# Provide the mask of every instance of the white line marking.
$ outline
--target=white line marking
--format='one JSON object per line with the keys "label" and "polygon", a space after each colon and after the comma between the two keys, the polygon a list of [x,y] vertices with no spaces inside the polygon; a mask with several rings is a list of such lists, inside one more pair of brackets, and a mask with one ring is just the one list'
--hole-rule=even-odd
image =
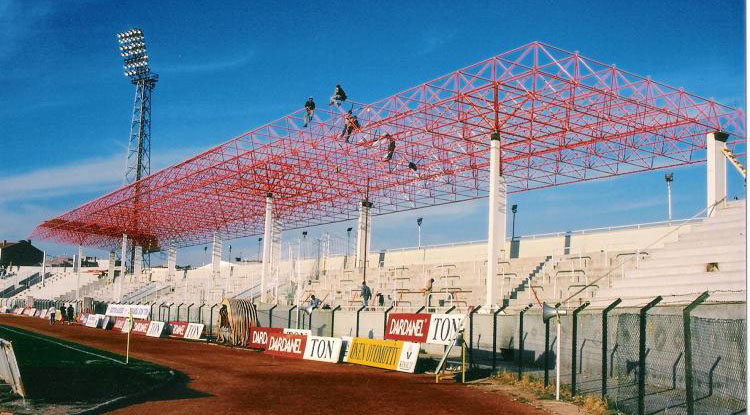
{"label": "white line marking", "polygon": [[28,333],[15,330],[5,326],[1,327],[0,326],[0,330],[7,330],[19,334],[42,340],[64,347],[83,353],[95,356],[109,360],[120,364],[125,365],[125,363],[116,359],[101,355],[91,352],[84,350],[79,349],[75,347],[61,343],[45,338],[41,337]]}

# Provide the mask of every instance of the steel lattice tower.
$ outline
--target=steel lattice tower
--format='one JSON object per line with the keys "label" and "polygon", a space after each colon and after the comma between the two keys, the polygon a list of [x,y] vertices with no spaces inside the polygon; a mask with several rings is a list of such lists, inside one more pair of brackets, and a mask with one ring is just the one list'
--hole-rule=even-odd
{"label": "steel lattice tower", "polygon": [[[135,87],[133,106],[126,162],[124,185],[136,182],[136,193],[138,193],[139,181],[150,173],[151,133],[151,96],[158,80],[158,75],[150,71],[144,36],[141,29],[136,28],[116,34],[120,47],[121,54],[124,59],[123,65],[124,73]],[[134,242],[130,253],[131,264],[135,264],[136,254],[136,246]],[[137,223],[138,218],[136,213],[133,219]],[[148,252],[153,247],[148,246]]]}

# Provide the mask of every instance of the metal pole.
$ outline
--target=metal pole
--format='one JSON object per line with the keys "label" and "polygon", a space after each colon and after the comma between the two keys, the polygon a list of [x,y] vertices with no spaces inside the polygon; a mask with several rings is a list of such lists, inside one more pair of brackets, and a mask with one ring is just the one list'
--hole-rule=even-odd
{"label": "metal pole", "polygon": [[384,337],[387,330],[387,318],[388,314],[395,306],[395,304],[392,304],[391,306],[384,311]]}
{"label": "metal pole", "polygon": [[507,306],[504,305],[493,313],[493,340],[492,363],[492,368],[493,374],[496,369],[496,365],[497,343],[497,315],[504,310]]}
{"label": "metal pole", "polygon": [[692,346],[691,339],[691,331],[690,314],[697,306],[705,301],[710,296],[707,290],[686,307],[683,310],[684,349],[685,351],[685,383],[686,393],[687,415],[694,415],[694,401],[693,378]]}
{"label": "metal pole", "polygon": [[602,313],[602,359],[601,368],[602,384],[602,397],[606,399],[607,391],[608,369],[608,313],[623,301],[619,298],[618,298],[605,308]]}
{"label": "metal pole", "polygon": [[668,218],[670,225],[672,221],[672,190],[671,181],[667,181],[668,195]]}
{"label": "metal pole", "polygon": [[588,301],[587,301],[573,311],[572,316],[572,337],[571,366],[572,370],[571,387],[571,396],[575,396],[576,392],[577,360],[577,332],[578,314],[590,304]]}
{"label": "metal pole", "polygon": [[266,279],[270,277],[271,265],[271,246],[272,242],[271,239],[273,216],[273,197],[271,193],[268,193],[266,198],[264,231],[263,240],[263,254],[260,287],[261,292],[260,299],[262,303],[266,303]]}
{"label": "metal pole", "polygon": [[363,305],[357,310],[356,315],[356,324],[355,337],[359,337],[360,321],[360,312],[367,306]]}
{"label": "metal pole", "polygon": [[469,358],[470,364],[469,362],[470,368],[474,366],[473,343],[473,324],[474,314],[483,307],[479,305],[472,309],[469,313],[469,343],[470,341],[469,350]]}
{"label": "metal pole", "polygon": [[421,225],[418,225],[418,249],[421,248]]}
{"label": "metal pole", "polygon": [[210,309],[209,326],[209,335],[213,337],[213,312],[214,308],[218,306],[218,304],[213,304]]}
{"label": "metal pole", "polygon": [[269,315],[269,327],[273,327],[272,323],[273,311],[276,307],[277,309],[278,304],[274,304],[268,311]]}
{"label": "metal pole", "polygon": [[638,367],[639,365],[638,378],[638,415],[645,415],[645,392],[646,358],[646,346],[647,324],[647,312],[662,300],[663,297],[659,296],[640,309],[640,317],[639,354]]}
{"label": "metal pole", "polygon": [[335,312],[341,309],[341,307],[342,306],[338,305],[336,307],[331,310],[331,329],[330,336],[333,337],[334,337],[334,332],[335,316]]}
{"label": "metal pole", "polygon": [[524,347],[524,341],[523,337],[524,331],[524,314],[531,307],[527,307],[520,311],[519,316],[519,329],[518,344],[519,348],[518,355],[518,359],[517,374],[519,381],[522,377],[523,367],[524,363],[523,359]]}
{"label": "metal pole", "polygon": [[560,399],[560,377],[561,355],[561,319],[558,314],[557,319],[557,326],[556,349],[556,400],[559,401]]}
{"label": "metal pole", "polygon": [[291,319],[292,311],[296,309],[297,307],[297,305],[293,305],[288,311],[288,327],[286,328],[291,328]]}
{"label": "metal pole", "polygon": [[545,323],[545,339],[544,362],[544,383],[545,389],[549,384],[549,326],[549,318]]}

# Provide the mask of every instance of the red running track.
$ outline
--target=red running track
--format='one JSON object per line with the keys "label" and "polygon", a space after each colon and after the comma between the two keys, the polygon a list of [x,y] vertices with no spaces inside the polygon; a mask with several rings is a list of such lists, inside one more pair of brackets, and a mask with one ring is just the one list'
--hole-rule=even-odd
{"label": "red running track", "polygon": [[[133,335],[131,339],[131,356],[162,365],[183,373],[189,379],[187,383],[168,387],[133,404],[110,412],[116,414],[196,415],[201,414],[300,414],[312,412],[319,414],[332,414],[343,412],[354,414],[430,414],[472,414],[541,415],[545,412],[513,400],[506,395],[487,392],[453,383],[435,384],[433,376],[409,374],[346,364],[334,364],[269,356],[258,352],[165,338],[159,339]],[[125,353],[125,334],[78,326],[51,326],[43,319],[3,314],[0,318],[1,323],[117,353]]]}

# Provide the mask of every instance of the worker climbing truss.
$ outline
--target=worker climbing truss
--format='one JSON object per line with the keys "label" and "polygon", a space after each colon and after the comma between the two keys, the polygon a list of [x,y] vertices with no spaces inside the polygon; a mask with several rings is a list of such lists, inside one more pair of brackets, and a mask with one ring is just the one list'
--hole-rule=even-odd
{"label": "worker climbing truss", "polygon": [[[208,242],[216,230],[229,239],[263,233],[266,195],[273,194],[273,217],[289,229],[353,219],[366,193],[375,215],[479,198],[487,196],[490,135],[496,130],[501,136],[501,169],[509,192],[518,192],[705,161],[706,132],[721,130],[731,134],[727,145],[742,158],[745,153],[745,124],[741,111],[597,61],[536,41],[367,105],[347,100],[342,106],[318,107],[310,124],[303,128],[305,109],[296,111],[140,180],[138,185],[130,184],[37,226],[31,237],[101,247],[117,246],[124,231],[141,246],[167,246],[167,240],[183,247]],[[342,136],[346,112],[351,108],[360,125],[347,144]],[[387,159],[391,136],[396,143],[392,159]]]}

